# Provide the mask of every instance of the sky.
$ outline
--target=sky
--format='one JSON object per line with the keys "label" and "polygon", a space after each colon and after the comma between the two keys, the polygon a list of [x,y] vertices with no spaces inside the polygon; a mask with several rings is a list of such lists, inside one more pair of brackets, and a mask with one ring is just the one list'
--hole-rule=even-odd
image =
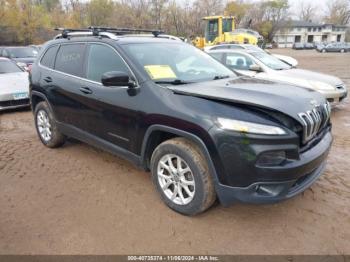
{"label": "sky", "polygon": [[289,2],[291,6],[291,12],[297,14],[300,9],[301,4],[304,2],[305,4],[312,3],[318,7],[318,9],[316,15],[318,16],[323,14],[326,8],[327,4],[327,0],[289,0]]}

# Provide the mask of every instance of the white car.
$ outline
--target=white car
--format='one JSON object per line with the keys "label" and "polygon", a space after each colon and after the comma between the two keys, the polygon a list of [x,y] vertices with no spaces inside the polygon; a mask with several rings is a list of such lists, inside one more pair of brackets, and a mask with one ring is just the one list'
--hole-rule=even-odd
{"label": "white car", "polygon": [[285,83],[315,90],[323,94],[330,103],[336,103],[340,102],[347,97],[347,89],[344,83],[340,79],[336,77],[307,70],[297,69],[283,62],[275,57],[264,52],[259,51],[230,49],[223,49],[221,50],[207,51],[210,55],[231,69],[242,75],[256,78],[266,80]]}
{"label": "white car", "polygon": [[297,67],[298,63],[299,62],[295,59],[289,56],[281,55],[277,54],[273,54],[268,51],[261,48],[255,45],[247,44],[222,44],[218,45],[210,46],[204,48],[204,51],[208,52],[209,51],[227,49],[239,50],[241,49],[254,51],[261,52],[265,52],[276,57],[282,61],[285,62],[293,67]]}
{"label": "white car", "polygon": [[29,82],[28,73],[24,71],[17,64],[11,60],[6,58],[0,58],[0,111],[10,109],[22,107],[26,107],[30,106],[29,93]]}

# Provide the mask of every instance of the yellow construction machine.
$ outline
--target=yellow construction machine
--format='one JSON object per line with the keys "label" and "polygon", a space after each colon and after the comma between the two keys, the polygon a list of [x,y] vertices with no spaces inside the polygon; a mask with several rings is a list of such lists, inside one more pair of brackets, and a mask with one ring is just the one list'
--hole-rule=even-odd
{"label": "yellow construction machine", "polygon": [[250,44],[257,45],[260,40],[262,40],[262,36],[254,30],[246,29],[235,29],[235,21],[234,17],[230,16],[209,16],[202,19],[206,22],[205,27],[205,37],[197,37],[193,40],[193,44],[197,47],[202,49],[207,46],[211,46],[221,44],[235,43],[236,44]]}

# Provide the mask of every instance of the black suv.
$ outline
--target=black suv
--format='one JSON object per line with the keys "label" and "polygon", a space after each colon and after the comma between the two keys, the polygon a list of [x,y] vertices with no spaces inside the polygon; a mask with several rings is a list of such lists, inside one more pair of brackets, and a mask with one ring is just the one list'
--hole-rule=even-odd
{"label": "black suv", "polygon": [[44,145],[53,148],[63,145],[67,137],[72,137],[126,158],[146,170],[150,170],[154,184],[164,202],[171,208],[183,214],[193,215],[208,209],[217,198],[224,206],[238,201],[254,203],[270,203],[290,198],[305,190],[321,175],[332,141],[329,105],[321,95],[314,91],[292,86],[286,87],[281,84],[238,76],[201,50],[180,41],[162,38],[158,33],[146,35],[122,35],[116,30],[94,30],[85,34],[65,31],[63,37],[47,43],[31,70],[31,99],[37,132]]}

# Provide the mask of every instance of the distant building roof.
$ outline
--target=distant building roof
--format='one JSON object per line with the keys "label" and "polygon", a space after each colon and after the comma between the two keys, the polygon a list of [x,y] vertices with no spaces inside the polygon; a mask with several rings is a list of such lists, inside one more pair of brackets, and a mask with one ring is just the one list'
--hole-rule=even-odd
{"label": "distant building roof", "polygon": [[323,25],[323,24],[311,22],[312,21],[303,21],[293,20],[289,22],[289,25],[292,27],[318,27]]}
{"label": "distant building roof", "polygon": [[344,25],[339,25],[328,23],[317,23],[310,21],[309,21],[291,20],[289,21],[285,21],[285,24],[289,27],[322,27],[327,26],[340,27],[345,28],[348,26]]}

